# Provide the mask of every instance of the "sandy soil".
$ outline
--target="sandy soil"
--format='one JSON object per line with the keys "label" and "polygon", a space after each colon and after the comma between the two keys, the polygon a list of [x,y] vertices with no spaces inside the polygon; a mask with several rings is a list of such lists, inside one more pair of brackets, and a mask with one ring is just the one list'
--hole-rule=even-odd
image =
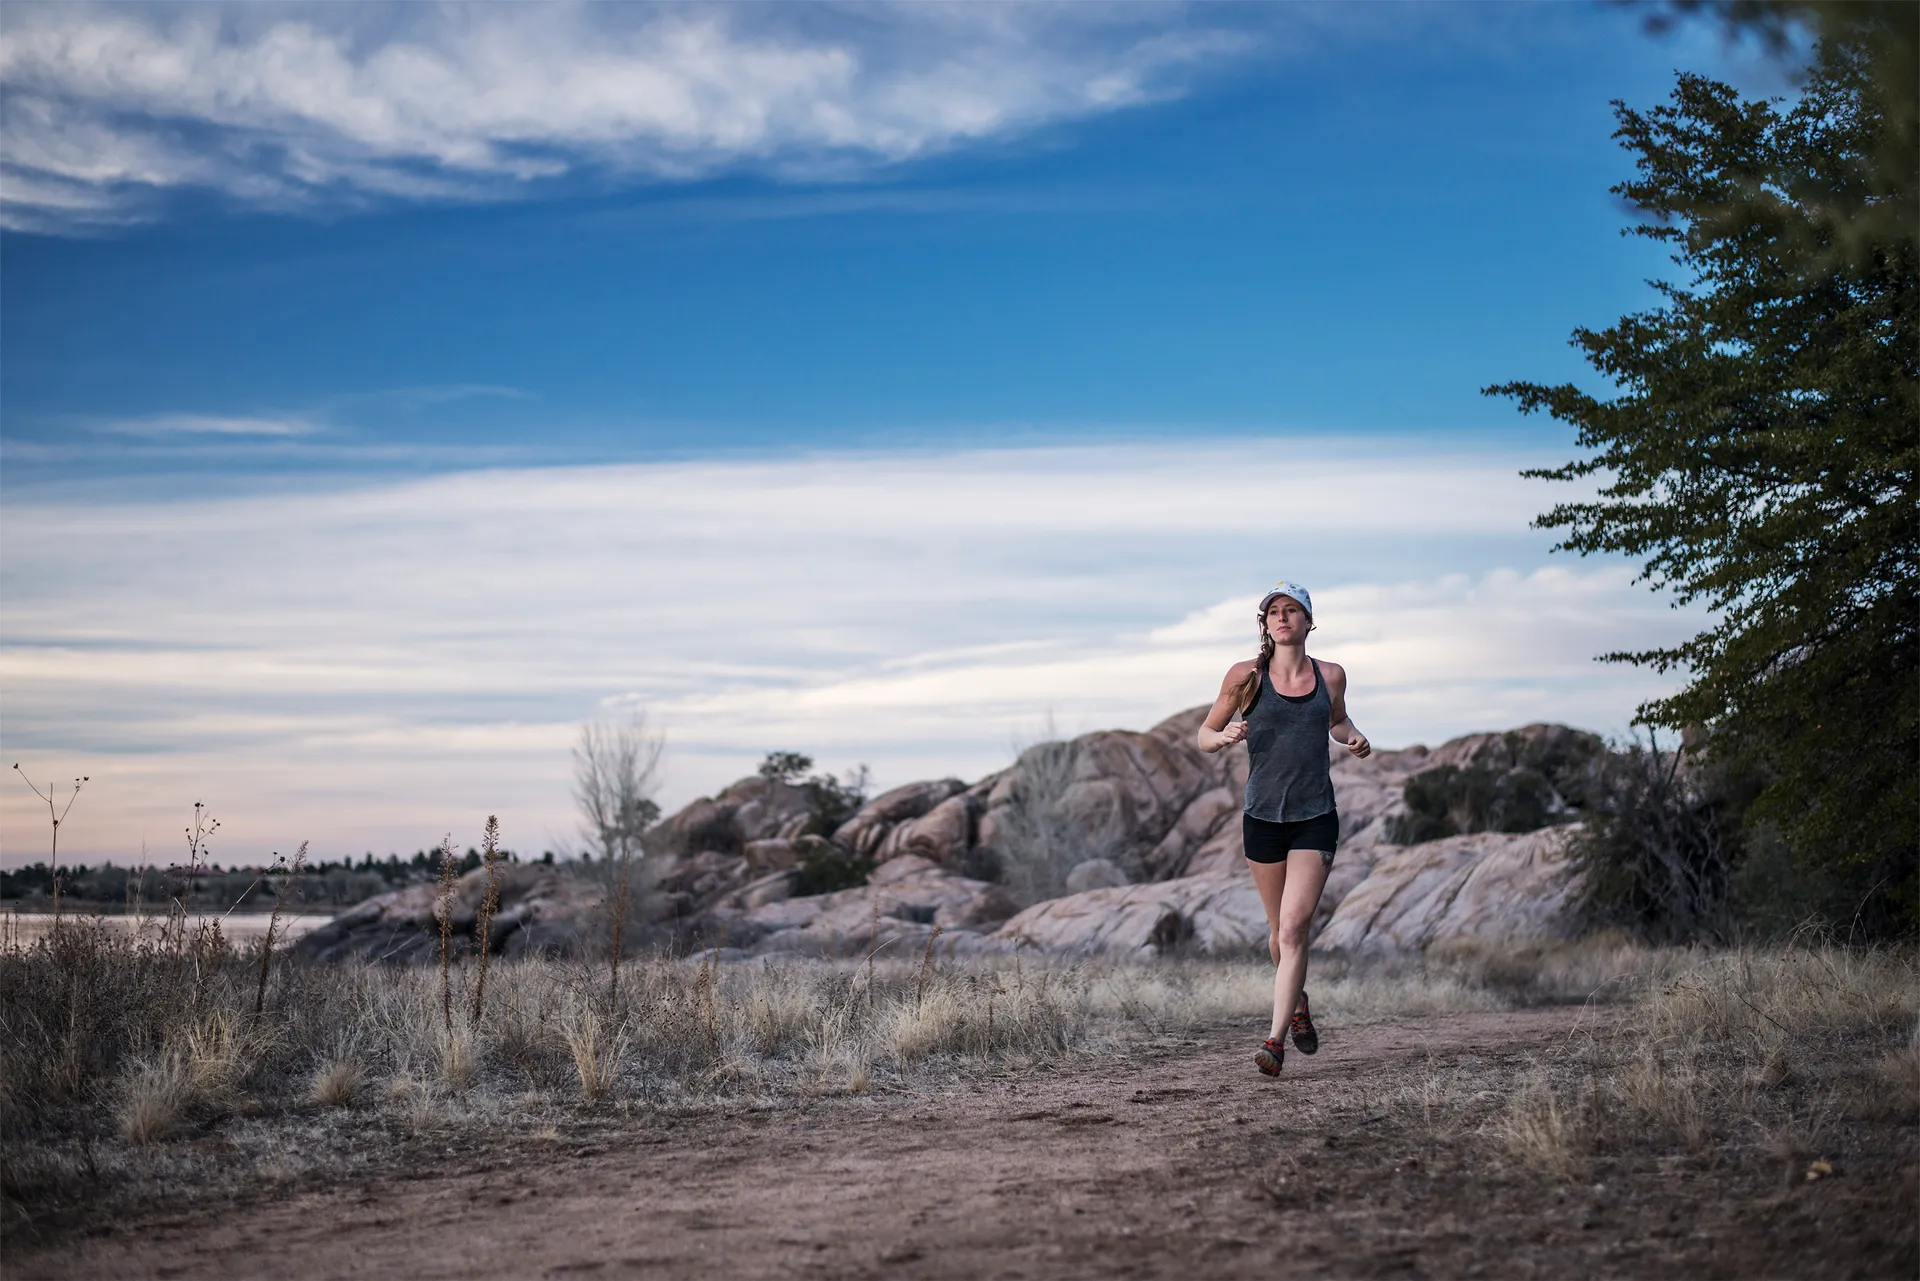
{"label": "sandy soil", "polygon": [[588,1112],[557,1133],[399,1150],[390,1178],[348,1186],[313,1179],[242,1204],[179,1203],[7,1254],[11,1278],[240,1277],[383,1279],[569,1277],[1222,1277],[1913,1277],[1920,1263],[1914,1237],[1920,1161],[1912,1152],[1828,1151],[1835,1175],[1807,1183],[1804,1155],[1759,1164],[1714,1155],[1596,1161],[1591,1183],[1563,1184],[1501,1166],[1477,1140],[1420,1121],[1419,1088],[1461,1094],[1484,1112],[1501,1102],[1532,1055],[1563,1043],[1582,1013],[1558,1008],[1327,1030],[1317,1057],[1291,1056],[1279,1082],[1253,1072],[1244,1027],[1163,1040],[1119,1061],[1079,1063],[1051,1073],[955,1080],[940,1090],[811,1100],[745,1115],[647,1116],[616,1126]]}

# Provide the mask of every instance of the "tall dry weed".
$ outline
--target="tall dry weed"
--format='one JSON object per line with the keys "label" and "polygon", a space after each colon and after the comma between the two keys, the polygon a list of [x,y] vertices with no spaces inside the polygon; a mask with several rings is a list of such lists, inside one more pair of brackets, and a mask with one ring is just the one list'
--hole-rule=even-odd
{"label": "tall dry weed", "polygon": [[1581,1176],[1591,1143],[1591,1133],[1584,1114],[1583,1100],[1566,1098],[1545,1075],[1535,1075],[1522,1085],[1505,1109],[1489,1124],[1489,1132],[1498,1148],[1519,1166],[1558,1180],[1571,1181]]}
{"label": "tall dry weed", "polygon": [[582,1001],[569,1014],[562,1025],[562,1032],[571,1055],[582,1096],[592,1101],[601,1100],[611,1093],[617,1082],[629,1039],[622,1029],[610,1028],[604,1018],[596,1012],[590,1002]]}

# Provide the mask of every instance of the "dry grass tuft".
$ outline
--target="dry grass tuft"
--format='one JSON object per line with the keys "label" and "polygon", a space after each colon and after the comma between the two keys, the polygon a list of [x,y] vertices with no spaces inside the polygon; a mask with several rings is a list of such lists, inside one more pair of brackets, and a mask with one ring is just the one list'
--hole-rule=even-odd
{"label": "dry grass tuft", "polygon": [[352,1106],[364,1081],[364,1069],[358,1061],[350,1058],[337,1058],[324,1063],[314,1072],[308,1095],[319,1106],[331,1108],[343,1108]]}
{"label": "dry grass tuft", "polygon": [[457,1094],[466,1092],[473,1084],[478,1066],[476,1040],[473,1025],[456,1017],[452,1026],[438,1029],[434,1039],[434,1054],[437,1078],[446,1089]]}
{"label": "dry grass tuft", "polygon": [[1489,1132],[1498,1148],[1519,1166],[1561,1181],[1571,1182],[1581,1176],[1592,1140],[1580,1102],[1563,1099],[1547,1077],[1538,1074],[1527,1081],[1514,1096],[1508,1106],[1489,1126]]}
{"label": "dry grass tuft", "polygon": [[1856,1095],[1854,1101],[1855,1114],[1872,1119],[1896,1121],[1911,1124],[1920,1119],[1920,1024],[1916,1024],[1914,1031],[1899,1045],[1883,1054],[1874,1064],[1870,1079]]}
{"label": "dry grass tuft", "polygon": [[622,1034],[609,1032],[603,1020],[589,1004],[582,1004],[565,1023],[563,1034],[573,1061],[582,1096],[593,1101],[601,1100],[611,1093],[619,1076],[621,1060],[627,1047],[627,1038]]}
{"label": "dry grass tuft", "polygon": [[121,1134],[131,1143],[144,1145],[156,1142],[169,1136],[184,1119],[193,1102],[192,1071],[178,1055],[169,1054],[156,1061],[139,1065],[127,1079],[116,1116]]}

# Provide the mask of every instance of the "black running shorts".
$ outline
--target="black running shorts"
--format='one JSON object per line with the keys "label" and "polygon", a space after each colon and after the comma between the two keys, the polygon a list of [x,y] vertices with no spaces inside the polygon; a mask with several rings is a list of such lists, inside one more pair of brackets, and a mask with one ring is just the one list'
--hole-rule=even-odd
{"label": "black running shorts", "polygon": [[1312,818],[1291,822],[1271,822],[1243,813],[1243,842],[1246,857],[1251,861],[1268,864],[1285,862],[1290,851],[1297,849],[1320,852],[1326,866],[1331,868],[1339,832],[1339,822],[1336,810]]}

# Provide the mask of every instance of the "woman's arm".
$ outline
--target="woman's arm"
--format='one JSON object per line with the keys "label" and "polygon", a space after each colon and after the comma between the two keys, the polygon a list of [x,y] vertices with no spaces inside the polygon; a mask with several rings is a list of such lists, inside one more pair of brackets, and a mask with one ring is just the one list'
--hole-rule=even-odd
{"label": "woman's arm", "polygon": [[1332,739],[1345,745],[1355,756],[1363,759],[1372,753],[1370,743],[1350,720],[1345,701],[1347,680],[1344,669],[1333,663],[1322,661],[1320,667],[1328,688],[1331,703],[1329,735]]}
{"label": "woman's arm", "polygon": [[1199,749],[1207,753],[1214,753],[1245,738],[1248,729],[1244,721],[1229,723],[1237,709],[1233,691],[1256,666],[1255,660],[1245,660],[1232,666],[1223,680],[1219,694],[1197,733],[1196,739]]}

